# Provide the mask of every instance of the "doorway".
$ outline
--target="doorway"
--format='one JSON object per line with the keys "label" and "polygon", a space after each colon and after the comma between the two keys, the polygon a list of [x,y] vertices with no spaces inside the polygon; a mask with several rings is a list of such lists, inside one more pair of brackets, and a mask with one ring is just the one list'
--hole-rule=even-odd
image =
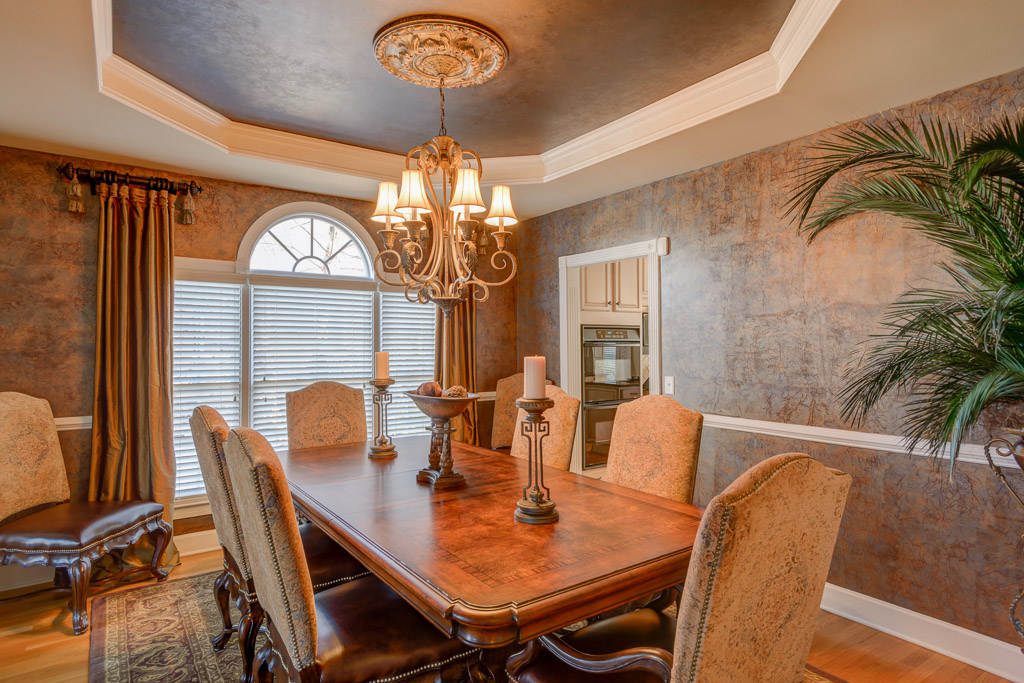
{"label": "doorway", "polygon": [[[663,238],[561,257],[559,261],[560,345],[561,384],[563,389],[586,405],[586,384],[583,369],[583,327],[618,327],[631,330],[639,327],[640,336],[646,338],[646,358],[640,383],[644,388],[642,393],[661,394],[661,370],[660,257],[668,254],[668,238]],[[572,472],[600,476],[604,469],[589,458],[591,467],[584,468],[584,458],[588,429],[596,439],[610,436],[610,425],[586,424],[585,408],[581,406],[570,468]],[[632,321],[626,313],[635,314],[637,326]],[[603,413],[596,411],[595,419]]]}

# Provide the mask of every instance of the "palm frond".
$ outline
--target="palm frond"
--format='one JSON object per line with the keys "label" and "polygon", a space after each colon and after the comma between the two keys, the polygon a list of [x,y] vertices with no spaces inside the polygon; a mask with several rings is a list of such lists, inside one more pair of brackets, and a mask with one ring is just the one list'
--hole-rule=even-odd
{"label": "palm frond", "polygon": [[838,131],[812,147],[815,153],[797,171],[797,183],[787,207],[809,244],[825,230],[856,214],[881,214],[897,218],[901,226],[918,233],[951,252],[949,261],[940,264],[952,283],[948,288],[913,288],[890,306],[877,333],[866,339],[864,353],[847,369],[841,394],[843,417],[859,424],[886,394],[905,395],[908,409],[900,424],[911,450],[926,441],[930,452],[939,456],[948,446],[952,468],[967,434],[987,407],[1005,401],[1024,401],[1024,116],[1013,122],[1005,118],[970,134],[968,142],[954,125],[920,119],[914,127],[900,119]]}

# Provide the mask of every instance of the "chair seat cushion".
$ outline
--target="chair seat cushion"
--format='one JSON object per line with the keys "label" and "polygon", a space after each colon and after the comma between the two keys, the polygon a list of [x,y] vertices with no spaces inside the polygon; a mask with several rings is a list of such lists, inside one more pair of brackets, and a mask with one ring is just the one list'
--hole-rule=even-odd
{"label": "chair seat cushion", "polygon": [[317,661],[323,672],[322,683],[352,683],[396,677],[419,669],[424,673],[443,662],[450,662],[449,666],[465,666],[465,661],[473,656],[473,649],[441,632],[411,607],[398,595],[375,577],[366,577],[324,591],[315,596],[317,623]]}
{"label": "chair seat cushion", "polygon": [[[637,647],[658,647],[672,654],[674,644],[676,625],[675,619],[652,609],[642,609],[591,624],[565,637],[564,642],[577,650],[590,655],[610,654]],[[653,674],[640,671],[625,672],[614,674],[600,674],[584,672],[563,663],[545,649],[537,660],[519,671],[515,679],[520,683],[659,683],[661,679]]]}
{"label": "chair seat cushion", "polygon": [[81,501],[64,503],[44,509],[0,526],[0,550],[40,553],[81,553],[94,549],[115,537],[142,526],[153,517],[163,515],[163,504],[147,501],[123,501],[111,502]]}
{"label": "chair seat cushion", "polygon": [[299,526],[302,545],[314,591],[320,591],[330,587],[368,574],[366,568],[330,537],[313,524],[303,524]]}

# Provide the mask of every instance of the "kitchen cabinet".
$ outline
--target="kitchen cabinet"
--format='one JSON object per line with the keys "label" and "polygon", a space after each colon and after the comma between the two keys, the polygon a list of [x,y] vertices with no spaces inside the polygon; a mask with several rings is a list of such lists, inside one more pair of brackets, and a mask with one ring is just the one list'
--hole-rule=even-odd
{"label": "kitchen cabinet", "polygon": [[580,268],[581,286],[581,307],[583,311],[624,312],[639,313],[647,303],[646,258],[627,259],[611,263],[594,264]]}

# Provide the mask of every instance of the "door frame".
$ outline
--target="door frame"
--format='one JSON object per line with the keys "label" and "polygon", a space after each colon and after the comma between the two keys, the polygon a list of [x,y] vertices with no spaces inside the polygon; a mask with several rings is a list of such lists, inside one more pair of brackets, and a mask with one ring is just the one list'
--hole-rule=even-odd
{"label": "door frame", "polygon": [[[632,258],[647,258],[649,359],[650,373],[649,394],[660,394],[662,382],[661,371],[661,298],[660,257],[669,254],[669,242],[667,236],[655,239],[565,256],[559,257],[559,335],[560,383],[563,390],[582,401],[581,335],[580,330],[581,294],[579,277],[569,278],[569,269]],[[584,436],[582,426],[583,411],[581,404],[570,466],[571,472],[582,473],[582,451]]]}

